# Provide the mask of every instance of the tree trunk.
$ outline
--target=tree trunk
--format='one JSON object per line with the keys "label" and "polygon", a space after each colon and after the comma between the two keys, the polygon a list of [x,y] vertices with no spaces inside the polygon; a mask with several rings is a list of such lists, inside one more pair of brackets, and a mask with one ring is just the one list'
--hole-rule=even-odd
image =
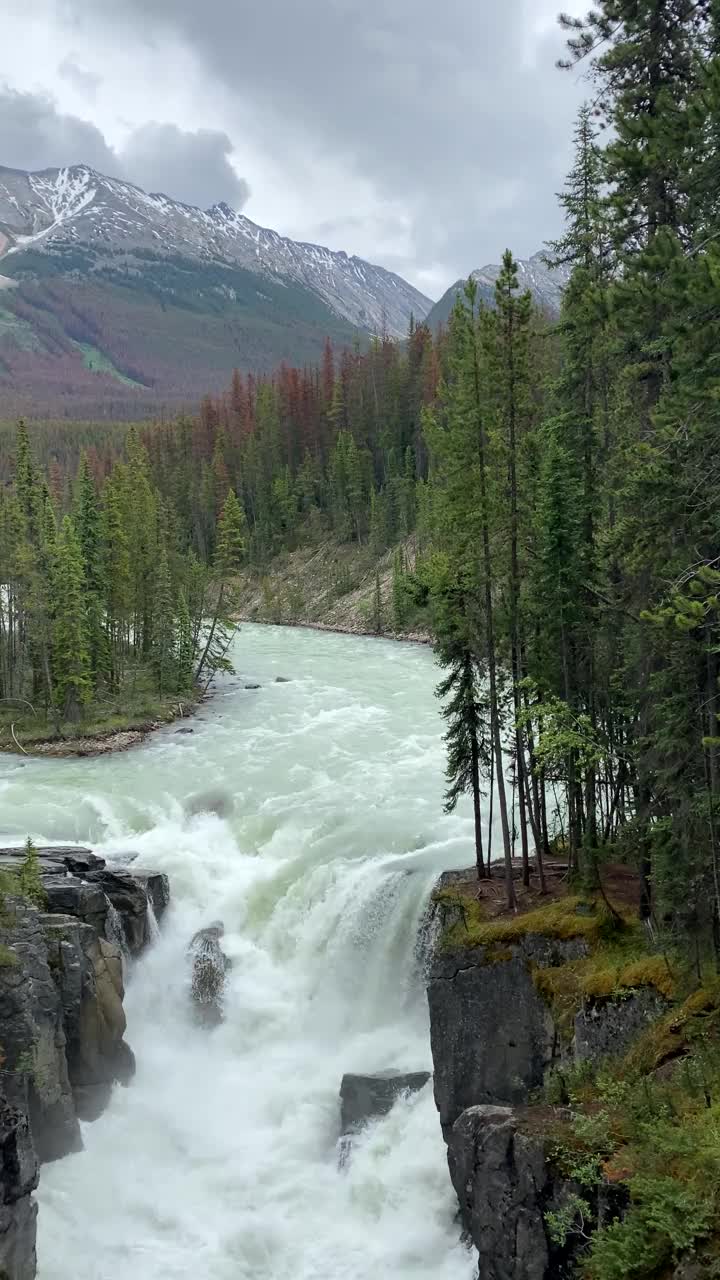
{"label": "tree trunk", "polygon": [[487,487],[485,427],[481,407],[480,384],[474,307],[471,313],[471,335],[473,348],[475,403],[477,422],[478,450],[482,515],[482,548],[485,606],[486,638],[490,693],[491,733],[494,746],[497,783],[504,851],[507,900],[509,909],[515,909],[517,904],[514,886],[511,847],[501,741],[492,588],[492,568]]}
{"label": "tree trunk", "polygon": [[480,777],[479,760],[480,756],[477,735],[474,725],[470,729],[471,751],[472,788],[477,873],[479,879],[484,879],[486,874],[483,850],[481,807],[480,800]]}

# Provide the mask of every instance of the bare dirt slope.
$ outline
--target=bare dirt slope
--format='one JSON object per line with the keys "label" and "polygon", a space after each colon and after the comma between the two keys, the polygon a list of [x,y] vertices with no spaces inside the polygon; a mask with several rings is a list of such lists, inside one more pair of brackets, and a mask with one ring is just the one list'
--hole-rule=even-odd
{"label": "bare dirt slope", "polygon": [[[270,622],[289,625],[305,625],[355,634],[385,635],[407,640],[428,643],[432,639],[425,625],[405,631],[397,627],[393,599],[393,576],[394,550],[389,551],[377,562],[366,547],[340,546],[329,540],[317,546],[303,548],[277,557],[265,575],[247,573],[241,582],[242,603],[240,613],[242,620]],[[411,542],[405,548],[406,559],[413,564],[414,548]]]}

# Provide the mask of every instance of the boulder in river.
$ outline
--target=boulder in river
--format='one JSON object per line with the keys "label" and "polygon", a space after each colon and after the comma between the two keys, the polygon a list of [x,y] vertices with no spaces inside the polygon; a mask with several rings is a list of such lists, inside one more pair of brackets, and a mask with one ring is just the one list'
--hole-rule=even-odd
{"label": "boulder in river", "polygon": [[222,921],[217,921],[196,933],[190,942],[189,952],[192,966],[191,981],[191,995],[197,1020],[203,1026],[210,1027],[218,1025],[223,1020],[223,1001],[227,971],[232,963],[221,949],[220,940],[225,932]]}
{"label": "boulder in river", "polygon": [[366,1124],[389,1113],[400,1095],[419,1092],[430,1081],[430,1073],[425,1071],[413,1072],[386,1071],[377,1074],[365,1075],[348,1073],[343,1076],[340,1092],[341,1108],[341,1134],[346,1136],[356,1133]]}

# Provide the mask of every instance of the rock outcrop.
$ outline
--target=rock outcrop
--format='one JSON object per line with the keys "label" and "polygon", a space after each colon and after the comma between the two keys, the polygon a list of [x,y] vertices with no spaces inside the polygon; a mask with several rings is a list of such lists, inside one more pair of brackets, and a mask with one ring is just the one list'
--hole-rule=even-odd
{"label": "rock outcrop", "polygon": [[2,1086],[8,1101],[29,1117],[34,1144],[40,1161],[53,1160],[82,1147],[80,1131],[74,1107],[68,1070],[62,994],[49,962],[50,958],[43,927],[43,916],[34,908],[18,898],[5,901],[5,922],[0,929],[0,943],[4,962],[0,970],[0,1041],[3,1053]]}
{"label": "rock outcrop", "polygon": [[10,1105],[6,1099],[0,1094],[0,1276],[12,1280],[34,1280],[36,1272],[36,1229],[37,1207],[32,1194],[38,1183],[38,1163],[31,1137],[28,1118],[21,1110]]}
{"label": "rock outcrop", "polygon": [[463,1226],[475,1244],[483,1263],[482,1276],[488,1280],[546,1280],[550,1255],[542,1214],[553,1189],[542,1145],[537,1139],[523,1134],[516,1110],[487,1105],[468,1108],[457,1119],[449,1136],[448,1159],[451,1177],[458,1199]]}
{"label": "rock outcrop", "polygon": [[605,1000],[586,1004],[577,1014],[574,1021],[574,1056],[576,1061],[597,1060],[623,1053],[647,1026],[658,1019],[668,1009],[668,1002],[656,991],[649,987],[628,994],[621,1000]]}
{"label": "rock outcrop", "polygon": [[556,967],[584,954],[587,947],[582,940],[559,941],[531,934],[516,945],[501,948],[479,946],[451,952],[437,950],[431,966],[428,988],[435,1096],[445,1136],[463,1110],[479,1104],[517,1104],[526,1101],[529,1092],[542,1084],[546,1070],[563,1054],[562,1041],[549,1010],[532,980],[532,966]]}
{"label": "rock outcrop", "polygon": [[[35,898],[45,897],[42,909],[19,894],[19,881],[11,878],[0,906],[0,1279],[29,1280],[35,1275],[35,1205],[32,1199],[39,1165],[82,1148],[79,1120],[93,1120],[103,1111],[115,1082],[127,1084],[134,1073],[134,1057],[124,1038],[125,1028],[122,942],[130,955],[138,955],[153,935],[153,921],[166,907],[169,896],[167,877],[108,868],[103,860],[82,848],[38,849],[39,886]],[[0,850],[0,868],[17,872],[24,856],[23,850]]]}
{"label": "rock outcrop", "polygon": [[[586,958],[591,944],[581,936],[554,937],[552,931],[497,930],[494,942],[482,945],[468,933],[462,898],[447,875],[439,886],[445,892],[436,905],[436,936],[428,983],[435,1098],[448,1148],[448,1162],[464,1228],[478,1250],[481,1280],[556,1280],[571,1273],[570,1259],[550,1236],[545,1214],[558,1212],[579,1191],[553,1168],[547,1136],[562,1118],[556,1108],[528,1107],[531,1097],[546,1081],[550,1069],[624,1053],[642,1031],[668,1008],[666,1000],[651,986],[602,997],[581,996],[573,1021],[572,1009],[557,1013],[548,992],[554,991],[552,971]],[[469,943],[461,945],[464,928]]]}
{"label": "rock outcrop", "polygon": [[398,1098],[403,1094],[419,1092],[430,1080],[430,1073],[424,1071],[407,1073],[396,1071],[387,1071],[371,1075],[345,1074],[342,1079],[340,1092],[341,1110],[341,1136],[348,1136],[358,1132],[365,1124],[389,1113]]}
{"label": "rock outcrop", "polygon": [[227,971],[231,963],[219,944],[224,932],[224,925],[220,920],[196,932],[188,948],[191,964],[191,996],[197,1021],[204,1027],[217,1026],[223,1019],[223,1003]]}

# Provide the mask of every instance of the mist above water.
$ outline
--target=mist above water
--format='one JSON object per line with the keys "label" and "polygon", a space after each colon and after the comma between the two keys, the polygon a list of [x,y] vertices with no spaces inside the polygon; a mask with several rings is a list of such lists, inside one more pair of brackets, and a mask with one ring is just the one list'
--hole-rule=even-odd
{"label": "mist above water", "polygon": [[[470,811],[444,817],[442,727],[433,691],[437,676],[430,652],[424,648],[322,633],[246,626],[234,646],[238,677],[226,680],[186,735],[170,727],[134,753],[83,761],[0,761],[0,841],[85,842],[107,857],[169,874],[173,902],[155,945],[130,974],[125,1008],[139,1072],[129,1089],[117,1089],[103,1118],[84,1128],[85,1152],[42,1169],[38,1249],[40,1280],[382,1280],[470,1280],[477,1262],[458,1242],[455,1206],[430,1085],[357,1139],[348,1167],[337,1170],[338,1093],[342,1072],[431,1068],[418,927],[438,871],[473,860]],[[195,930],[220,917],[225,922],[224,948],[232,959],[223,1025],[210,1032],[192,1025],[186,947]]]}

